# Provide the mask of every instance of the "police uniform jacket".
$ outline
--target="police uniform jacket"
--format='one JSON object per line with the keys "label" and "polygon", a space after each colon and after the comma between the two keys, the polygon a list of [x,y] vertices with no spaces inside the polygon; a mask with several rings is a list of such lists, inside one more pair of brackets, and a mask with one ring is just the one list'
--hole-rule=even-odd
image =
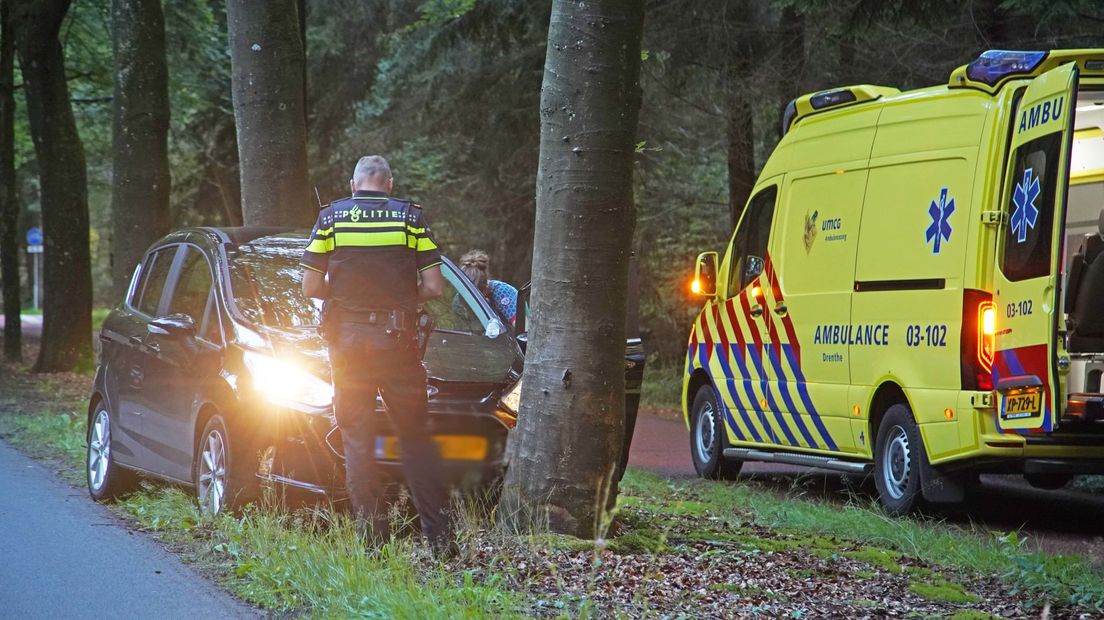
{"label": "police uniform jacket", "polygon": [[301,260],[302,267],[329,275],[329,294],[326,311],[328,317],[334,310],[352,319],[359,313],[384,310],[397,310],[409,313],[415,312],[418,304],[417,273],[441,264],[441,257],[421,208],[412,202],[391,197],[384,192],[356,191],[353,196],[332,203],[321,210]]}

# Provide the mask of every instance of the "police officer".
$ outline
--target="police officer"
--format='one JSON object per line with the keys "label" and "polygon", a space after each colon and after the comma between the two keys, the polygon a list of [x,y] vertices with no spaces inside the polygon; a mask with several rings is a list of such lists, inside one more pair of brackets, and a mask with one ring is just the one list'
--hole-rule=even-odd
{"label": "police officer", "polygon": [[350,184],[353,196],[335,202],[321,210],[302,258],[304,295],[325,300],[322,329],[329,344],[335,388],[334,407],[344,446],[347,490],[357,522],[375,547],[389,538],[389,525],[375,464],[375,429],[377,390],[382,396],[401,448],[404,473],[425,533],[435,553],[449,555],[455,551],[448,508],[448,490],[438,475],[441,470],[440,456],[427,426],[427,378],[416,347],[415,319],[418,303],[441,296],[444,284],[439,253],[419,205],[389,196],[394,183],[388,162],[381,156],[365,156],[357,162]]}

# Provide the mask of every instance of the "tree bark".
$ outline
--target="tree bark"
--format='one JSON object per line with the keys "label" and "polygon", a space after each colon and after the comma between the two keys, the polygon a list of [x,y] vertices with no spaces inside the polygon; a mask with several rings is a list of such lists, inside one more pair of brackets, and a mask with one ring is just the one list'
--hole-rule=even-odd
{"label": "tree bark", "polygon": [[232,68],[232,88],[240,163],[243,218],[245,225],[267,225],[297,227],[310,226],[318,210],[310,199],[307,170],[304,75],[304,48],[299,25],[297,0],[269,0],[262,2],[247,0],[227,0],[227,15]]}
{"label": "tree bark", "polygon": [[727,160],[730,218],[731,227],[728,233],[735,229],[755,182],[754,141],[754,127],[752,109],[744,93],[737,93],[731,99],[728,116],[726,120]]}
{"label": "tree bark", "polygon": [[114,39],[114,102],[112,192],[113,261],[112,272],[114,299],[122,299],[135,267],[150,244],[168,232],[171,224],[170,203],[170,177],[167,140],[170,120],[164,20],[160,0],[112,0],[111,10]]}
{"label": "tree bark", "polygon": [[92,366],[91,317],[92,296],[87,179],[84,150],[75,123],[65,76],[63,51],[58,35],[71,0],[19,0],[12,2],[12,15],[31,129],[39,171],[43,227],[45,242],[43,292],[44,326],[35,372],[57,372]]}
{"label": "tree bark", "polygon": [[16,189],[16,176],[14,159],[14,59],[15,53],[9,3],[0,0],[0,279],[3,283],[3,310],[5,319],[4,336],[4,357],[10,361],[22,360],[21,295],[19,264],[20,240],[18,226],[19,208]]}
{"label": "tree bark", "polygon": [[643,2],[615,0],[553,0],[540,107],[541,137],[538,172],[531,329],[518,427],[511,443],[511,464],[505,479],[499,514],[505,527],[516,530],[537,527],[582,537],[599,536],[608,524],[607,506],[612,493],[624,431],[624,365],[625,319],[629,254],[634,225],[633,180],[634,140],[640,103],[639,73]]}

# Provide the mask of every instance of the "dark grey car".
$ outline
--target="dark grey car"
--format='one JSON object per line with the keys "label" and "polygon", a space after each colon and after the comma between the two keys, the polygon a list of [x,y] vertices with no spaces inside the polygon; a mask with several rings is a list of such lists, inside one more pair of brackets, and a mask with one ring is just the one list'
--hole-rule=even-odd
{"label": "dark grey car", "polygon": [[[102,352],[88,409],[88,484],[92,497],[101,501],[131,489],[135,472],[193,487],[201,506],[212,513],[254,499],[263,479],[319,494],[340,494],[344,487],[340,434],[334,423],[328,354],[317,330],[318,308],[301,295],[299,258],[307,236],[278,230],[194,228],[173,233],[154,244],[136,270],[126,297],[106,318],[101,332]],[[446,280],[445,295],[423,306],[436,323],[426,350],[432,431],[440,446],[449,478],[458,483],[485,484],[501,476],[507,433],[516,419],[515,411],[501,402],[519,380],[524,358],[515,338],[457,268],[446,260],[442,270]],[[401,477],[397,449],[380,399],[377,455],[385,470]]]}

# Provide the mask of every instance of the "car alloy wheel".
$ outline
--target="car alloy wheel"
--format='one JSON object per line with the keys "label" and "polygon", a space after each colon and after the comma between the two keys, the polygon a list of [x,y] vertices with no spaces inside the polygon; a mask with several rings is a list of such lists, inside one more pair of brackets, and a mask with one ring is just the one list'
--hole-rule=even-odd
{"label": "car alloy wheel", "polygon": [[111,463],[111,435],[109,415],[106,410],[100,409],[96,414],[90,434],[89,439],[87,467],[88,483],[93,492],[100,492],[104,487],[107,481],[109,467]]}
{"label": "car alloy wheel", "polygon": [[203,439],[198,467],[197,486],[197,497],[201,508],[206,514],[217,515],[221,510],[225,501],[227,471],[226,466],[226,442],[220,428],[212,428]]}

